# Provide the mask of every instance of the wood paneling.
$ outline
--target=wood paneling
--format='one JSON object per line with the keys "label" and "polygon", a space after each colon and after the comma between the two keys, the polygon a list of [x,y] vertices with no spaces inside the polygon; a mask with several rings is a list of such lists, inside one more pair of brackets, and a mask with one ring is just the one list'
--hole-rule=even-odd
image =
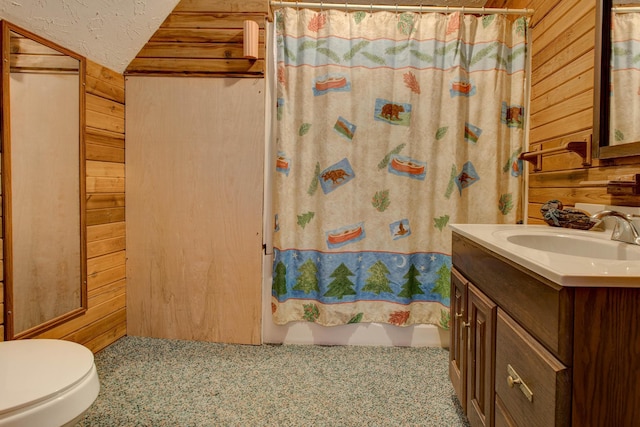
{"label": "wood paneling", "polygon": [[[125,70],[127,75],[153,75],[263,77],[265,70],[265,23],[268,13],[268,0],[255,1],[235,0],[182,0]],[[253,20],[259,24],[259,46],[257,59],[248,59],[243,57],[243,20]]]}
{"label": "wood paneling", "polygon": [[86,217],[88,307],[84,314],[41,334],[37,338],[55,338],[79,342],[95,352],[105,347],[126,334],[125,221],[124,212],[125,196],[124,175],[125,171],[124,160],[124,77],[87,60],[87,95],[85,139],[86,149]]}
{"label": "wood paneling", "polygon": [[[539,29],[539,31],[532,35],[532,39],[537,39],[544,35],[548,32],[548,28],[554,25],[559,19],[547,19],[546,17],[552,12],[561,17],[566,15],[575,6],[575,2],[560,2],[556,0],[526,0],[528,8],[535,8],[533,17],[531,21],[531,26]],[[516,1],[514,0],[503,0],[504,7],[508,7]]]}
{"label": "wood paneling", "polygon": [[80,65],[78,60],[29,38],[11,31],[10,49],[11,53],[10,58],[11,73],[30,72],[40,73],[45,72],[49,75],[57,73],[72,73],[77,75]]}
{"label": "wood paneling", "polygon": [[590,112],[593,104],[593,90],[589,90],[578,94],[574,94],[563,101],[554,102],[549,105],[545,105],[538,114],[532,112],[530,119],[531,127],[538,127],[552,121],[562,120],[573,115],[576,115],[586,111]]}
{"label": "wood paneling", "polygon": [[[593,132],[594,51],[596,19],[595,14],[596,0],[527,0],[526,7],[536,10],[531,20],[532,58],[530,121],[529,145],[531,149],[554,147],[567,140],[579,140]],[[528,183],[529,188],[528,223],[543,223],[539,209],[547,200],[558,199],[566,206],[573,206],[577,203],[594,203],[612,205],[640,206],[640,196],[614,196],[607,194],[605,186],[599,186],[589,183],[628,173],[637,173],[640,168],[640,156],[609,160],[593,159],[591,166],[583,166],[581,157],[572,153],[560,153],[543,156],[541,172],[533,172],[530,167]],[[488,2],[487,7],[523,7],[523,0],[497,0]]]}
{"label": "wood paneling", "polygon": [[127,280],[128,334],[133,335],[233,343],[258,344],[261,338],[262,218],[264,128],[264,80],[138,77],[127,77],[127,162],[126,166],[127,184]]}
{"label": "wood paneling", "polygon": [[[545,62],[556,56],[558,52],[565,50],[569,44],[573,43],[582,35],[591,30],[595,27],[595,4],[594,0],[571,0],[573,1],[560,2],[550,10],[547,16],[532,26],[538,30],[532,33],[531,37],[533,45],[537,48],[534,54],[536,58],[532,69],[538,68],[535,63]],[[534,1],[532,7],[535,7],[537,2]],[[535,9],[537,14],[541,11],[539,9]]]}
{"label": "wood paneling", "polygon": [[[174,13],[168,16],[164,22],[169,28],[213,28],[218,29],[241,28],[244,20],[254,20],[258,22],[264,21],[265,12],[259,13],[253,13],[242,11],[238,11],[242,13],[214,13],[206,11],[198,12],[180,12],[174,11]],[[209,2],[210,9],[213,2]],[[242,2],[246,5],[248,2]],[[265,28],[263,22],[262,28]]]}
{"label": "wood paneling", "polygon": [[[190,76],[206,74],[218,74],[227,77],[237,74],[243,74],[256,73],[262,75],[264,68],[264,60],[257,60],[239,59],[235,60],[217,59],[152,58],[142,58],[138,57],[132,61],[129,69],[128,74],[155,74],[159,72],[167,74],[181,74],[186,76]],[[136,72],[131,72],[134,68]]]}
{"label": "wood paneling", "polygon": [[[574,376],[573,411],[573,425],[582,426],[632,426],[637,424],[640,416],[640,389],[636,385],[640,377],[640,326],[637,315],[637,309],[640,302],[640,294],[637,289],[615,288],[578,288],[576,292],[576,308],[574,345],[576,354],[588,354],[589,357],[576,358],[574,362],[574,370],[588,374]],[[630,385],[623,388],[622,384]]]}
{"label": "wood paneling", "polygon": [[[593,87],[593,79],[585,79],[574,81],[572,86],[570,83],[581,73],[593,72],[593,50],[585,49],[585,43],[573,46],[577,49],[569,55],[565,55],[559,59],[559,63],[549,63],[541,65],[537,70],[532,71],[532,84],[535,80],[536,84],[532,88],[532,96],[531,113],[538,113],[551,105],[555,105],[554,101],[545,103],[540,100],[539,96],[546,93],[551,90],[560,90],[552,95],[561,101],[566,100],[577,94],[585,92]],[[589,34],[582,36],[581,42],[593,43]],[[566,81],[559,81],[559,77],[567,79]],[[593,101],[592,97],[589,107],[592,107]],[[582,83],[577,87],[576,83]]]}
{"label": "wood paneling", "polygon": [[266,14],[268,11],[268,1],[264,0],[181,0],[173,11],[176,12],[209,12],[213,10],[220,12],[235,12],[240,13],[250,11],[261,12]]}
{"label": "wood paneling", "polygon": [[[99,65],[87,60],[87,73],[86,77],[87,93],[91,94],[115,101],[124,104],[125,100],[124,87],[124,81],[123,76]],[[86,133],[100,132],[102,129],[93,128],[89,128]],[[123,139],[125,135],[118,135]]]}

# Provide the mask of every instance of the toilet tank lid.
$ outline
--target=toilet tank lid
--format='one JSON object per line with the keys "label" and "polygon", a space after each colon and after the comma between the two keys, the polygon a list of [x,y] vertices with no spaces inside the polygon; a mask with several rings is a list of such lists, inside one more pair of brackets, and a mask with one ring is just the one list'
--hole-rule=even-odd
{"label": "toilet tank lid", "polygon": [[93,353],[82,345],[68,341],[51,339],[29,339],[0,342],[0,415],[51,397],[72,387],[90,373],[94,364]]}

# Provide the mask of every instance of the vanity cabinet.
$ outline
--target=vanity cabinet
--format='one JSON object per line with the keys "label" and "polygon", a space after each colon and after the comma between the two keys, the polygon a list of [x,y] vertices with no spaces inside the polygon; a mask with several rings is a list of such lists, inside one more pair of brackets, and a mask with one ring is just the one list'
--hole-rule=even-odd
{"label": "vanity cabinet", "polygon": [[468,238],[454,232],[453,239],[451,287],[451,340],[449,372],[454,388],[471,426],[581,426],[640,426],[640,322],[638,316],[640,305],[640,288],[597,288],[563,287],[493,252]]}
{"label": "vanity cabinet", "polygon": [[451,379],[462,406],[473,425],[484,426],[492,425],[492,400],[494,385],[493,366],[495,354],[494,349],[494,335],[496,316],[496,305],[463,277],[453,269],[451,290],[452,300],[451,308],[453,321],[452,326],[452,341],[455,340],[455,344],[451,346],[449,371]]}

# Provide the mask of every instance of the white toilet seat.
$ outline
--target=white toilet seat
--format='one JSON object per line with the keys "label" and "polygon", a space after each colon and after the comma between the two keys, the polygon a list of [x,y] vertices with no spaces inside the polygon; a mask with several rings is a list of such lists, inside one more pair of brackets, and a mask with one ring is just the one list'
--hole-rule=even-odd
{"label": "white toilet seat", "polygon": [[100,386],[92,352],[81,345],[63,340],[33,339],[0,342],[0,427],[45,426],[57,427],[75,422],[89,407],[97,397]]}

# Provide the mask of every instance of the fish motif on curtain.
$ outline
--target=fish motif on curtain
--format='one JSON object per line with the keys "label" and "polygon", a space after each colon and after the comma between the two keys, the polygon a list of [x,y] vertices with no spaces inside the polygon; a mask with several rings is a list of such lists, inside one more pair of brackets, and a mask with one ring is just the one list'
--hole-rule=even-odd
{"label": "fish motif on curtain", "polygon": [[446,225],[455,222],[515,223],[520,214],[521,163],[517,159],[523,144],[525,42],[526,20],[522,18],[513,23],[503,17],[379,12],[374,13],[284,8],[276,12],[278,92],[276,134],[276,173],[274,185],[274,255],[272,293],[272,308],[275,324],[307,320],[328,326],[364,322],[379,322],[397,325],[432,324],[448,328],[451,262],[451,234]]}

